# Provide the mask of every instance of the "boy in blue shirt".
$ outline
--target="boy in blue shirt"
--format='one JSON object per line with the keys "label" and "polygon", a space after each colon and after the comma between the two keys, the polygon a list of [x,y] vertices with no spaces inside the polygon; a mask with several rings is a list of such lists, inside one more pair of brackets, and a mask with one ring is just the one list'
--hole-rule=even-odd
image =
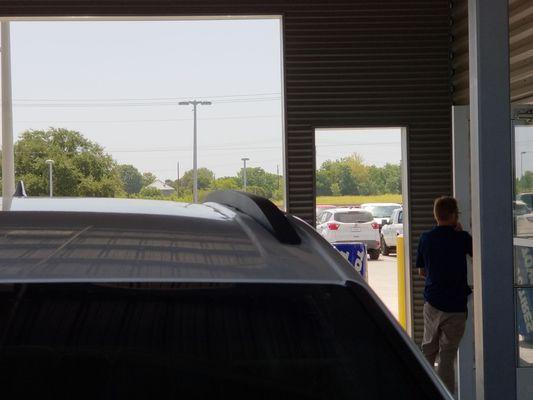
{"label": "boy in blue shirt", "polygon": [[440,197],[434,201],[434,216],[438,225],[433,229],[422,234],[419,243],[416,264],[420,274],[425,277],[424,297],[425,301],[423,313],[424,317],[424,333],[422,345],[422,351],[429,362],[433,367],[438,356],[437,373],[448,388],[453,393],[455,389],[455,361],[459,344],[464,332],[467,315],[467,299],[471,292],[467,282],[467,255],[472,256],[472,236],[463,230],[458,220],[459,212],[456,199],[449,197]]}

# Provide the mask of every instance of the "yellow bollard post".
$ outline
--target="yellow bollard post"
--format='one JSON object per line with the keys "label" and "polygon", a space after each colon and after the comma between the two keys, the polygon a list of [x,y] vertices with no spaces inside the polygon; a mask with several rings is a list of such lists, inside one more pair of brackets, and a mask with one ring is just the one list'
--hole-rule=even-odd
{"label": "yellow bollard post", "polygon": [[405,330],[407,329],[406,310],[406,293],[405,270],[404,243],[403,235],[398,235],[396,244],[397,264],[397,270],[398,304],[398,319],[400,324]]}

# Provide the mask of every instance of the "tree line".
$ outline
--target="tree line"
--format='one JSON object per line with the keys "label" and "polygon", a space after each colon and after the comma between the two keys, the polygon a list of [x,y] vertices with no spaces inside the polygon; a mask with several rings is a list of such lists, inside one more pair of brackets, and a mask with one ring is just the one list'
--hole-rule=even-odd
{"label": "tree line", "polygon": [[[186,171],[180,179],[172,180],[167,179],[164,183],[172,188],[176,191],[169,195],[164,195],[157,189],[144,184],[148,176],[153,183],[157,178],[150,173],[142,174],[131,165],[118,165],[119,174],[125,189],[131,197],[152,198],[161,198],[175,200],[185,200],[190,201],[192,198],[193,174],[192,170]],[[282,177],[275,174],[270,173],[259,167],[247,167],[247,191],[273,200],[282,200],[283,196],[283,184]],[[236,176],[227,176],[216,178],[214,172],[207,168],[203,167],[198,169],[198,186],[200,198],[211,191],[218,190],[243,190],[243,173],[241,169]]]}
{"label": "tree line", "polygon": [[[100,145],[85,138],[81,133],[61,128],[50,128],[46,130],[29,130],[22,133],[14,146],[16,179],[24,182],[28,196],[45,196],[49,194],[48,167],[45,162],[48,158],[53,160],[54,192],[55,196],[76,197],[113,197],[158,198],[186,201],[192,200],[193,170],[186,171],[180,179],[164,181],[175,190],[171,195],[165,195],[150,185],[158,179],[152,172],[142,172],[132,165],[117,163]],[[401,193],[399,165],[386,164],[383,168],[363,164],[362,158],[355,154],[349,157],[324,162],[317,171],[317,195],[355,195]],[[284,183],[282,177],[276,174],[270,173],[259,167],[247,167],[247,191],[274,200],[282,200]],[[243,173],[242,169],[234,176],[215,177],[214,172],[206,168],[198,168],[198,186],[201,198],[210,191],[228,189],[243,190]]]}
{"label": "tree line", "polygon": [[382,167],[364,164],[362,157],[356,154],[339,159],[333,161],[329,160],[322,163],[316,174],[316,184],[317,196],[365,195],[396,194],[401,193],[401,174],[400,165],[387,163]]}
{"label": "tree line", "polygon": [[525,193],[529,193],[533,192],[533,172],[528,170],[523,173],[522,176],[516,178],[515,181],[515,192],[516,194]]}
{"label": "tree line", "polygon": [[[157,189],[149,186],[158,179],[152,172],[141,173],[135,166],[117,163],[100,145],[85,138],[81,133],[61,128],[50,128],[46,130],[29,130],[22,133],[14,146],[16,179],[24,182],[26,191],[29,196],[46,196],[49,192],[49,184],[48,167],[45,161],[49,159],[54,160],[53,171],[54,194],[58,196],[73,197],[114,197],[161,198],[188,201],[192,200],[193,170],[186,171],[179,180],[166,180],[166,184],[174,188],[176,192],[166,197]],[[247,168],[247,191],[276,200],[282,199],[283,177],[268,172],[261,168]],[[199,168],[198,173],[198,185],[201,196],[210,191],[218,189],[242,189],[243,183],[242,169],[234,176],[215,178],[214,172],[206,168]]]}

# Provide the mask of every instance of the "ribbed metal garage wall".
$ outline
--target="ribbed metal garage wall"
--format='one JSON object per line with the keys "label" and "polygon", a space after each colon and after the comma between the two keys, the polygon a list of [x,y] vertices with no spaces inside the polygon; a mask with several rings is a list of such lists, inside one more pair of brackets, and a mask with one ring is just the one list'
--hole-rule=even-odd
{"label": "ribbed metal garage wall", "polygon": [[[286,106],[286,153],[289,211],[310,222],[314,223],[315,173],[314,128],[322,127],[404,126],[408,128],[408,144],[411,220],[411,228],[414,248],[421,232],[432,226],[432,201],[435,196],[451,193],[450,77],[450,8],[448,0],[351,0],[313,1],[205,0],[186,1],[182,0],[0,0],[0,14],[4,16],[92,16],[245,15],[283,15],[284,67]],[[415,339],[420,342],[422,331],[422,312],[421,281],[415,276],[413,283],[414,291]]]}
{"label": "ribbed metal garage wall", "polygon": [[[533,0],[509,0],[510,65],[511,83],[511,101],[518,104],[533,103]],[[464,105],[469,104],[468,55],[468,0],[458,0],[454,2],[452,31],[453,35],[453,81],[454,91],[453,100],[455,104]]]}

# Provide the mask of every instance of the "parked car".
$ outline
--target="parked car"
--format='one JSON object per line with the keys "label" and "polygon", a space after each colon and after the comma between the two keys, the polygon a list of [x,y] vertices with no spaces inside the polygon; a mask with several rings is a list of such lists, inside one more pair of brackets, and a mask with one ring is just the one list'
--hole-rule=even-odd
{"label": "parked car", "polygon": [[373,216],[375,222],[382,226],[384,222],[389,222],[392,214],[394,210],[401,207],[401,204],[395,203],[366,203],[361,205],[361,209],[362,208],[371,212]]}
{"label": "parked car", "polygon": [[374,221],[370,212],[360,208],[339,208],[324,210],[316,228],[319,233],[331,243],[340,243],[361,242],[366,244],[368,253],[371,260],[378,260],[380,253],[380,246],[379,225]]}
{"label": "parked car", "polygon": [[171,202],[124,199],[14,199],[11,212],[0,212],[0,378],[2,398],[79,399],[189,398],[204,399],[252,398],[271,399],[452,399],[414,344],[351,265],[309,225],[281,211],[265,199],[236,192],[218,192],[209,196],[204,204],[183,204]]}
{"label": "parked car", "polygon": [[391,216],[390,222],[388,222],[382,226],[381,231],[381,250],[383,255],[389,255],[392,251],[392,253],[396,253],[396,241],[398,236],[403,234],[403,208],[399,208],[394,210]]}
{"label": "parked car", "polygon": [[521,193],[516,196],[516,200],[524,203],[531,209],[533,209],[533,193]]}
{"label": "parked car", "polygon": [[516,236],[529,238],[533,236],[533,211],[522,201],[517,200],[513,202],[513,211],[515,231]]}
{"label": "parked car", "polygon": [[518,216],[529,214],[532,212],[530,207],[524,202],[520,200],[515,200],[517,201],[513,201],[513,214],[515,217]]}

